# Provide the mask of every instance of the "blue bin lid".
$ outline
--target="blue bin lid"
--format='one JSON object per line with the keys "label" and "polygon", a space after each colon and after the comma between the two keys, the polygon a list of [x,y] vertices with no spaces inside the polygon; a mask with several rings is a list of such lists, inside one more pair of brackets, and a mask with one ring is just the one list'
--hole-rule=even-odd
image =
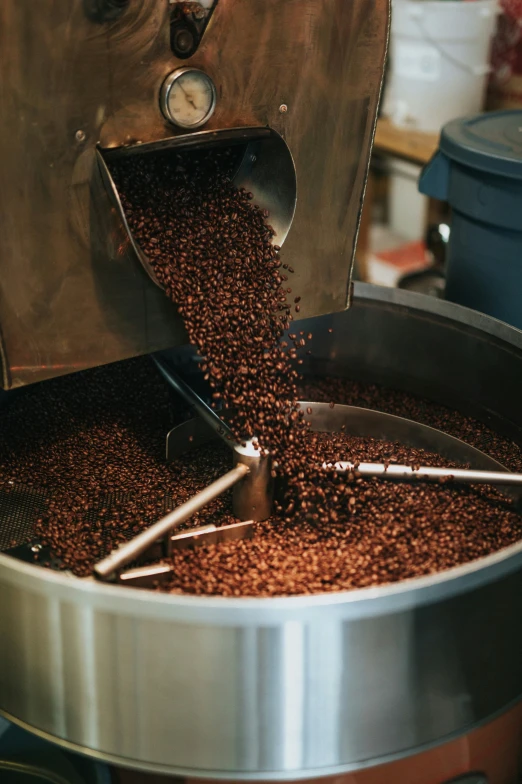
{"label": "blue bin lid", "polygon": [[452,121],[443,128],[440,143],[440,149],[448,158],[466,166],[492,174],[518,179],[522,179],[522,111],[512,110],[489,113]]}

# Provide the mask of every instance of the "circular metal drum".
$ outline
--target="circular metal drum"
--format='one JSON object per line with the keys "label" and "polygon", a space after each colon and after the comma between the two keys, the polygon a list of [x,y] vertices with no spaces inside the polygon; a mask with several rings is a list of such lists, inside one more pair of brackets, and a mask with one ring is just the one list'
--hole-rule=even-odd
{"label": "circular metal drum", "polygon": [[[522,694],[522,542],[486,558],[443,573],[376,588],[324,595],[273,599],[238,599],[162,594],[72,578],[0,555],[0,707],[9,718],[65,745],[126,767],[190,777],[254,780],[299,779],[346,774],[346,784],[366,784],[362,770],[396,761],[451,742],[463,751],[461,737],[484,726],[516,705]],[[485,421],[491,427],[522,443],[522,333],[462,308],[408,293],[358,285],[352,310],[300,324],[314,332],[314,352],[306,372],[382,382],[452,405]]]}

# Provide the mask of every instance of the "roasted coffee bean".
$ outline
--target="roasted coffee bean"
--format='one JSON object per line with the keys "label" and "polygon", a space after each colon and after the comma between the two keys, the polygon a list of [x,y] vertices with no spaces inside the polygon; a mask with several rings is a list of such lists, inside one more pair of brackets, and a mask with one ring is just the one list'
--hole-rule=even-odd
{"label": "roasted coffee bean", "polygon": [[[173,553],[174,575],[167,590],[204,594],[269,596],[334,591],[385,583],[446,569],[500,549],[522,538],[521,518],[498,492],[490,488],[458,488],[449,484],[422,486],[363,480],[355,474],[341,477],[321,466],[340,459],[444,465],[440,457],[422,451],[346,435],[313,433],[297,405],[298,398],[336,403],[352,402],[426,421],[477,446],[520,471],[520,450],[472,420],[412,397],[335,379],[310,379],[300,394],[299,353],[313,336],[293,333],[283,340],[292,320],[282,267],[292,274],[293,268],[281,262],[266,211],[251,205],[252,194],[231,187],[234,156],[228,151],[123,158],[112,168],[131,229],[147,256],[154,274],[182,315],[190,339],[204,359],[202,368],[215,409],[225,402],[228,423],[240,442],[254,437],[263,453],[270,452],[278,491],[271,520],[258,525],[253,539]],[[163,463],[164,439],[170,427],[187,419],[186,405],[170,394],[151,363],[144,358],[86,372],[31,387],[4,413],[0,441],[0,490],[11,493],[14,486],[42,491],[48,503],[33,532],[77,575],[89,574],[95,561],[228,470],[231,454],[222,444],[200,447],[168,466]],[[186,525],[233,522],[230,492],[197,513]],[[300,297],[294,297],[294,307],[298,313]]]}
{"label": "roasted coffee bean", "polygon": [[[328,506],[329,524],[319,523],[320,511],[305,518],[287,518],[294,511],[291,504],[281,507],[281,512],[265,523],[258,523],[253,539],[203,547],[190,551],[177,551],[173,556],[174,569],[170,589],[177,592],[231,596],[275,596],[337,591],[374,586],[445,570],[484,556],[519,540],[522,535],[522,519],[512,508],[509,501],[492,488],[401,484],[375,479],[367,481],[330,476],[323,484],[325,502]],[[310,434],[314,448],[321,451],[326,460],[343,459],[448,465],[437,455],[403,446],[338,434]]]}
{"label": "roasted coffee bean", "polygon": [[[154,273],[182,314],[190,340],[204,358],[214,402],[224,402],[228,410],[235,411],[229,418],[229,425],[239,441],[257,438],[262,449],[270,453],[286,483],[289,502],[301,495],[304,481],[308,488],[304,511],[317,505],[315,487],[320,471],[319,456],[310,455],[306,438],[307,428],[297,407],[297,366],[303,363],[297,353],[307,344],[294,334],[289,336],[295,345],[288,347],[282,337],[290,322],[289,311],[285,308],[286,296],[292,289],[281,287],[287,276],[280,273],[279,246],[272,245],[274,230],[266,224],[267,210],[255,210],[243,191],[233,188],[230,180],[234,159],[228,151],[205,151],[179,155],[160,155],[151,160],[128,157],[113,166],[113,176],[120,192],[131,230],[149,258]],[[311,459],[305,480],[296,480],[297,469]],[[328,515],[325,510],[320,516],[325,523]]]}
{"label": "roasted coffee bean", "polygon": [[302,399],[328,403],[333,399],[336,403],[373,409],[403,417],[428,425],[454,436],[479,449],[494,458],[514,472],[522,472],[522,450],[518,445],[502,437],[474,418],[466,416],[447,407],[403,391],[341,378],[309,377],[299,383],[299,394]]}
{"label": "roasted coffee bean", "polygon": [[[222,444],[199,448],[166,467],[163,460],[165,432],[185,418],[185,409],[172,399],[150,362],[143,358],[73,375],[28,388],[4,411],[0,439],[0,478],[3,491],[34,486],[48,494],[48,507],[36,524],[36,534],[78,575],[90,574],[94,561],[230,468],[230,453]],[[321,513],[301,515],[301,505],[311,490],[302,484],[303,497],[295,500],[278,497],[280,512],[267,522],[257,525],[253,540],[176,552],[170,590],[221,595],[288,595],[341,590],[385,583],[442,570],[494,552],[522,538],[521,519],[498,492],[490,488],[462,488],[449,485],[409,485],[330,476],[321,483],[318,506],[327,512],[328,524],[320,522]],[[521,450],[478,422],[443,407],[400,393],[333,379],[311,380],[300,393],[306,398],[355,404],[403,414],[441,428],[485,450],[513,470],[522,470]],[[338,434],[311,433],[307,442],[311,453],[330,461],[342,459],[432,464],[445,462],[438,456],[401,446]],[[213,502],[186,525],[233,523],[229,493]],[[304,464],[296,474],[296,482],[307,482],[307,468]]]}
{"label": "roasted coffee bean", "polygon": [[[203,447],[187,454],[187,460],[166,465],[164,459],[165,436],[169,429],[186,418],[185,408],[173,400],[148,359],[140,359],[75,374],[30,387],[3,411],[0,433],[0,492],[37,491],[47,499],[46,508],[36,521],[29,538],[38,538],[62,560],[64,566],[80,576],[90,574],[94,563],[116,546],[165,514],[167,506],[174,507],[213,480],[229,457],[226,448]],[[208,508],[220,520],[229,519],[229,500],[224,496]]]}

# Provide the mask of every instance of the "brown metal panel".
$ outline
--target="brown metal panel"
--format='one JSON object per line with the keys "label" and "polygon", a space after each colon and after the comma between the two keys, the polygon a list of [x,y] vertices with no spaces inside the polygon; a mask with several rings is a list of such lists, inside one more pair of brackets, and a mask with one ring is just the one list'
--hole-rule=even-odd
{"label": "brown metal panel", "polygon": [[163,78],[177,67],[194,65],[212,75],[218,91],[217,108],[204,131],[267,125],[283,136],[293,157],[297,176],[297,205],[293,225],[284,246],[284,259],[296,267],[295,289],[303,295],[302,317],[345,309],[386,52],[389,17],[388,0],[219,0],[198,51],[188,61],[175,59],[169,45],[169,4],[164,0],[133,0],[118,18],[102,24],[88,19],[85,1],[5,0],[0,5],[0,223],[0,317],[4,387],[13,387],[76,370],[179,344],[186,338],[175,309],[147,277],[131,247],[117,211],[111,206],[96,164],[95,145],[106,148],[165,139],[177,134],[161,114],[158,98]]}

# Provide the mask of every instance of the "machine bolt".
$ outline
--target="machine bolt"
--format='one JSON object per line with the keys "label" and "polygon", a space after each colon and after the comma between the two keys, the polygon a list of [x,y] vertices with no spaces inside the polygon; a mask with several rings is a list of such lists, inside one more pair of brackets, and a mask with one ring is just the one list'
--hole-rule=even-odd
{"label": "machine bolt", "polygon": [[75,138],[78,143],[82,143],[84,142],[86,138],[86,134],[83,130],[79,129],[80,130],[77,130],[75,134]]}
{"label": "machine bolt", "polygon": [[193,54],[197,46],[197,41],[192,30],[184,25],[171,27],[170,43],[173,53],[180,58],[185,58]]}
{"label": "machine bolt", "polygon": [[288,112],[288,106],[285,104],[281,104],[279,108],[279,112],[283,114]]}

